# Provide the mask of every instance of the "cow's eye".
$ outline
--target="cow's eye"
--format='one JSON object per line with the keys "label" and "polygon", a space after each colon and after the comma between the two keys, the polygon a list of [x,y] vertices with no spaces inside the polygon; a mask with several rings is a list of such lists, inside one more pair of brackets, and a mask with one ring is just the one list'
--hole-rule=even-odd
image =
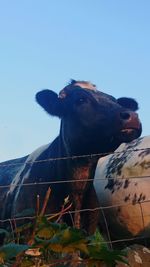
{"label": "cow's eye", "polygon": [[86,102],[86,98],[85,97],[81,97],[77,99],[76,102],[77,105],[80,105]]}

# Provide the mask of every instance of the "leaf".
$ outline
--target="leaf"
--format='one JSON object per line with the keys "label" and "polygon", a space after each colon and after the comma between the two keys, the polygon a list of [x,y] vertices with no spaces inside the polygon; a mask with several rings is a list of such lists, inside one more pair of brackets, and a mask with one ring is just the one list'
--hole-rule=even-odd
{"label": "leaf", "polygon": [[77,251],[82,251],[80,252],[88,253],[87,246],[84,244],[80,244],[80,243],[78,244],[68,245],[64,247],[64,246],[57,243],[58,244],[49,244],[48,248],[55,252],[62,253],[71,253],[71,254]]}
{"label": "leaf", "polygon": [[49,227],[44,227],[37,232],[37,237],[45,239],[49,239],[52,238],[55,233],[53,228]]}
{"label": "leaf", "polygon": [[0,248],[0,255],[3,255],[3,259],[6,260],[11,259],[15,257],[20,253],[28,249],[30,247],[26,245],[19,245],[14,243],[10,243],[10,244],[5,245],[1,247]]}
{"label": "leaf", "polygon": [[58,253],[62,252],[63,248],[62,245],[61,245],[57,243],[55,244],[49,244],[47,248],[57,253]]}
{"label": "leaf", "polygon": [[104,240],[102,236],[98,230],[96,230],[95,234],[89,238],[89,242],[90,241],[88,245],[89,255],[90,258],[95,260],[102,261],[103,261],[110,266],[115,265],[116,262],[119,261],[128,264],[128,262],[125,257],[126,255],[125,253],[119,250],[110,250],[107,246],[107,245]]}
{"label": "leaf", "polygon": [[94,234],[94,235],[89,237],[88,239],[90,242],[91,243],[95,244],[96,246],[100,248],[101,247],[102,247],[107,249],[108,247],[107,248],[107,243],[105,241],[103,237],[100,233],[98,229],[97,229]]}
{"label": "leaf", "polygon": [[62,251],[63,249],[63,253],[73,253],[77,251],[84,252],[82,253],[88,254],[87,244],[79,242],[78,243],[74,243],[70,245],[68,245],[64,247],[63,247]]}
{"label": "leaf", "polygon": [[116,262],[119,261],[128,264],[128,261],[126,260],[124,252],[123,252],[119,250],[109,250],[108,248],[104,247],[99,247],[94,245],[90,245],[88,246],[89,252],[89,257],[93,259],[103,261],[110,266],[115,265]]}
{"label": "leaf", "polygon": [[67,229],[68,226],[65,224],[63,224],[53,223],[46,220],[42,220],[36,232],[36,236],[40,238],[47,239],[49,239],[53,237],[57,232],[61,232],[61,230]]}
{"label": "leaf", "polygon": [[78,244],[74,244],[74,247],[82,252],[85,252],[83,253],[88,254],[88,250],[87,245],[88,244],[79,242]]}
{"label": "leaf", "polygon": [[78,251],[85,252],[83,253],[88,254],[87,244],[88,242],[86,238],[85,239],[85,234],[81,230],[73,228],[68,227],[57,234],[50,240],[47,246],[47,248],[53,250],[54,252],[71,253]]}
{"label": "leaf", "polygon": [[84,242],[84,241],[87,242],[86,237],[83,231],[75,228],[67,227],[69,228],[67,228],[61,232],[59,236],[58,236],[60,240],[61,243],[66,246],[68,244],[72,244],[72,243],[81,241]]}

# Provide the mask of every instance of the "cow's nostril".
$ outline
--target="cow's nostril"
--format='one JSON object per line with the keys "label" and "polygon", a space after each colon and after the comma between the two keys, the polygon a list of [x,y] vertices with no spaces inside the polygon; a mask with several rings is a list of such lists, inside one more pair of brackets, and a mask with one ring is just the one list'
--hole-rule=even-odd
{"label": "cow's nostril", "polygon": [[129,120],[130,116],[131,115],[127,112],[122,112],[121,111],[120,116],[123,120]]}

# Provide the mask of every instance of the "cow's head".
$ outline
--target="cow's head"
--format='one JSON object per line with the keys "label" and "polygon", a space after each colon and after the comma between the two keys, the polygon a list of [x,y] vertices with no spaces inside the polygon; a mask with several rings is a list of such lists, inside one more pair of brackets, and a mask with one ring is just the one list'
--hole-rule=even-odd
{"label": "cow's head", "polygon": [[88,82],[72,80],[70,84],[60,91],[59,95],[50,90],[44,90],[37,93],[36,98],[37,102],[51,115],[60,117],[62,122],[61,125],[61,135],[66,146],[67,145],[71,153],[75,154],[82,153],[94,153],[109,152],[115,149],[123,142],[129,142],[141,135],[142,128],[137,114],[138,104],[134,99],[124,97],[117,99],[109,95],[97,90],[96,86]]}

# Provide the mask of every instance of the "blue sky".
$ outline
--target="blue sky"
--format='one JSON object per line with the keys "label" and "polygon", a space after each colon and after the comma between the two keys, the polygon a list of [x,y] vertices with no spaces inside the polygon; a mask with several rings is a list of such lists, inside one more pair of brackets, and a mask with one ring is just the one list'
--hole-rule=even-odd
{"label": "blue sky", "polygon": [[139,114],[143,123],[143,135],[150,135],[150,125],[149,121],[150,109],[150,2],[149,0],[80,0],[76,1],[70,0],[12,0],[0,1],[0,121],[0,161],[25,155],[31,152],[38,147],[52,141],[59,131],[59,120],[48,116],[35,102],[35,93],[44,88],[48,88],[58,92],[63,88],[70,78],[85,80],[89,80],[94,83],[97,84],[98,88],[116,97],[127,96],[136,98],[140,106]]}

